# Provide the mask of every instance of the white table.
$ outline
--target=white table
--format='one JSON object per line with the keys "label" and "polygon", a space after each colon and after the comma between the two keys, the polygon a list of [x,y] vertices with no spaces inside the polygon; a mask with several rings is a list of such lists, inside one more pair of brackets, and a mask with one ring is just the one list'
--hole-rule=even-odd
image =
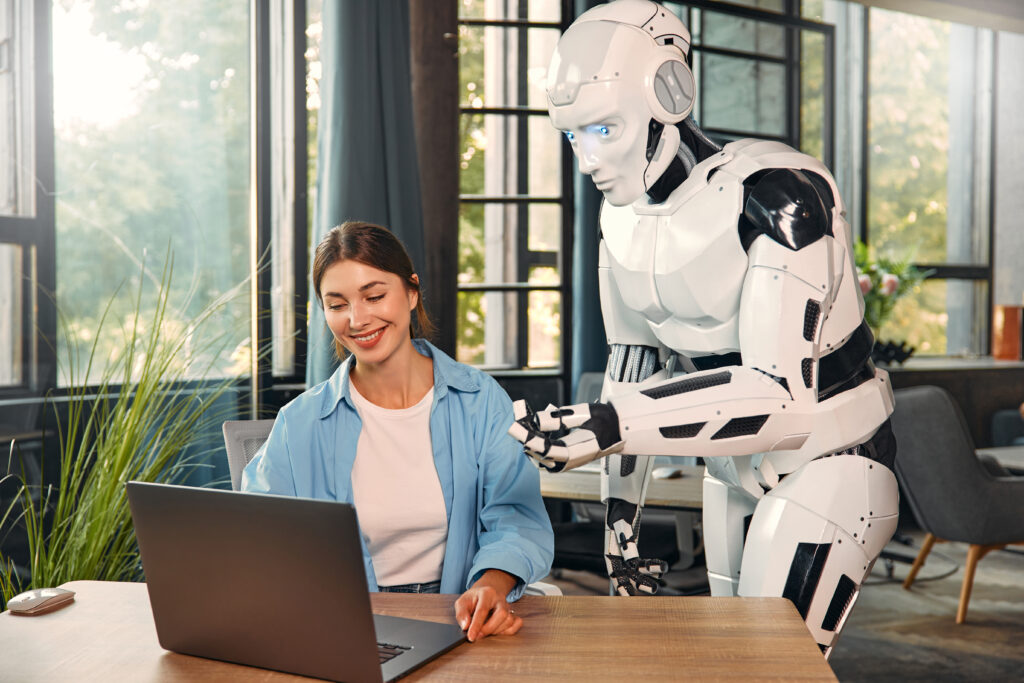
{"label": "white table", "polygon": [[977,449],[978,455],[985,454],[992,456],[1007,469],[1016,474],[1024,474],[1024,445],[1014,445],[1016,446],[994,447]]}

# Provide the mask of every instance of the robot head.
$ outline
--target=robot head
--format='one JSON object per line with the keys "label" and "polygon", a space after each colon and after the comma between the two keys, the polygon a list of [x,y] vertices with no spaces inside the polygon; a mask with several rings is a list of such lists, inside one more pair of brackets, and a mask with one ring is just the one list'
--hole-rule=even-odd
{"label": "robot head", "polygon": [[620,0],[593,8],[579,17],[560,38],[549,68],[547,86],[549,115],[555,127],[565,132],[577,157],[580,172],[590,176],[611,205],[624,206],[641,198],[669,167],[681,140],[675,125],[689,115],[693,105],[694,79],[685,61],[691,39],[688,30],[676,16],[660,5],[646,0]]}

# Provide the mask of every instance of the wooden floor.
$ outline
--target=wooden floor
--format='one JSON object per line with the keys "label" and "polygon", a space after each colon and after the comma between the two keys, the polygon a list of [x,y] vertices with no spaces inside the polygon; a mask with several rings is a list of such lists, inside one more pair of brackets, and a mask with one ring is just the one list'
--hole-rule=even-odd
{"label": "wooden floor", "polygon": [[[936,546],[910,592],[900,585],[909,568],[909,563],[893,562],[891,579],[884,561],[879,560],[853,611],[829,663],[840,681],[1024,681],[1024,553],[1003,551],[990,553],[979,563],[966,624],[957,626],[954,621],[963,574],[966,545],[951,543]],[[607,579],[581,572],[562,572],[560,576],[546,579],[560,587],[566,595],[607,594]],[[900,536],[911,540],[913,548],[890,542],[889,550],[912,558],[924,535],[916,530],[900,531]]]}

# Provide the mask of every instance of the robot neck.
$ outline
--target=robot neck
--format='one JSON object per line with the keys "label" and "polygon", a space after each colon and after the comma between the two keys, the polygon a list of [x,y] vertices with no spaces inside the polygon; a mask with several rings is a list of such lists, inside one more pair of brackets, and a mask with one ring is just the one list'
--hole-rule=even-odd
{"label": "robot neck", "polygon": [[662,175],[647,191],[650,203],[655,204],[663,203],[673,191],[681,185],[688,177],[693,167],[721,150],[721,148],[706,136],[696,125],[691,116],[677,125],[681,139],[679,151],[666,170]]}

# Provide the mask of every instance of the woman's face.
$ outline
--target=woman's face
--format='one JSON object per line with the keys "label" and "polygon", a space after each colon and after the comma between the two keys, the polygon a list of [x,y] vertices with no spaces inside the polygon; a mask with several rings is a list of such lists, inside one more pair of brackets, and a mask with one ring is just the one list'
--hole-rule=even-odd
{"label": "woman's face", "polygon": [[378,364],[387,360],[404,344],[410,340],[411,313],[418,301],[418,292],[407,287],[397,275],[357,261],[340,260],[325,269],[320,285],[326,322],[335,337],[356,359],[357,364]]}

